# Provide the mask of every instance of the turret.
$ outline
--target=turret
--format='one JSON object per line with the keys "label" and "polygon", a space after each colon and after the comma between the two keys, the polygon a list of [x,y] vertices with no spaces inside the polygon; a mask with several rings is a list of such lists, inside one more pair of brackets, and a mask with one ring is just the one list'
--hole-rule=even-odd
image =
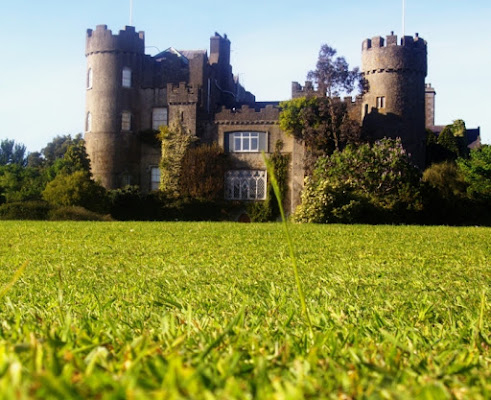
{"label": "turret", "polygon": [[404,36],[398,44],[396,35],[392,33],[384,39],[380,36],[365,40],[362,45],[362,73],[368,85],[368,91],[363,98],[362,114],[365,132],[371,139],[378,139],[384,137],[401,138],[406,149],[412,156],[415,163],[422,167],[424,160],[425,122],[425,79],[427,72],[427,43],[416,34],[414,38],[410,36]]}
{"label": "turret", "polygon": [[117,35],[113,35],[106,25],[98,25],[95,30],[87,29],[86,42],[87,76],[85,140],[93,174],[107,188],[114,188],[133,183],[138,160],[134,150],[137,145],[134,133],[138,122],[139,99],[138,92],[142,78],[142,69],[144,53],[144,33],[135,31],[134,27],[128,26]]}

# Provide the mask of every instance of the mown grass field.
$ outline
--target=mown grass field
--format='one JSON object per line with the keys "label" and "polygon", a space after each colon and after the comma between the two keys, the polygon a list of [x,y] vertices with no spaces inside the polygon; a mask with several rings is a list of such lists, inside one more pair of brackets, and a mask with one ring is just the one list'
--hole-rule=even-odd
{"label": "mown grass field", "polygon": [[[301,313],[288,251],[281,224],[181,223],[91,223],[1,222],[0,229],[0,321],[0,398],[105,398],[290,399],[315,398],[342,399],[491,399],[491,228],[291,225],[301,277],[313,324],[313,337]],[[19,280],[9,290],[5,290],[15,273],[26,261],[28,265]]]}

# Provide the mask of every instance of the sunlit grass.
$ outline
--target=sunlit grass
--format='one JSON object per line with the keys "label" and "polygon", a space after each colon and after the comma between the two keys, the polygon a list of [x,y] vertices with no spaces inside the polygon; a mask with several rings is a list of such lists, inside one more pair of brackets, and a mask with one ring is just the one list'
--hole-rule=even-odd
{"label": "sunlit grass", "polygon": [[313,338],[301,313],[289,252],[281,224],[155,223],[77,223],[1,222],[0,227],[0,291],[12,283],[16,273],[27,261],[29,265],[0,300],[0,398],[54,397],[59,398],[268,398],[425,398],[487,399],[491,397],[491,364],[490,345],[491,229],[482,228],[289,225],[313,330]]}

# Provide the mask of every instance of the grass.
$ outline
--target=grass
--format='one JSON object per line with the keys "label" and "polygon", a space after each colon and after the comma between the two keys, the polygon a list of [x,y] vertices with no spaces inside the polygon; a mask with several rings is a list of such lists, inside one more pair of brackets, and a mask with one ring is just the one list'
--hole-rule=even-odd
{"label": "grass", "polygon": [[[262,398],[287,399],[318,398],[347,399],[491,399],[490,305],[491,291],[491,228],[292,225],[290,229],[313,329],[313,337],[302,314],[282,224],[162,223],[8,222],[0,223],[0,378],[0,398],[158,398],[239,399]],[[23,274],[15,274],[27,264]]]}

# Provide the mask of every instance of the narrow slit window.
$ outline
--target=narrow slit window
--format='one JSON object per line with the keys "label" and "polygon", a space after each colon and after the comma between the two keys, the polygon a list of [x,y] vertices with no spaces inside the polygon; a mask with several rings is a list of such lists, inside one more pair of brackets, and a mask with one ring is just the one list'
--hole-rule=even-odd
{"label": "narrow slit window", "polygon": [[122,131],[130,131],[131,129],[131,113],[126,111],[122,113],[121,126]]}
{"label": "narrow slit window", "polygon": [[92,114],[89,112],[87,112],[86,119],[86,132],[91,132],[92,126]]}
{"label": "narrow slit window", "polygon": [[92,88],[93,80],[93,72],[92,68],[89,68],[87,72],[87,89],[91,89]]}
{"label": "narrow slit window", "polygon": [[122,73],[122,86],[128,88],[130,88],[132,85],[132,72],[130,68],[126,67],[124,67]]}

